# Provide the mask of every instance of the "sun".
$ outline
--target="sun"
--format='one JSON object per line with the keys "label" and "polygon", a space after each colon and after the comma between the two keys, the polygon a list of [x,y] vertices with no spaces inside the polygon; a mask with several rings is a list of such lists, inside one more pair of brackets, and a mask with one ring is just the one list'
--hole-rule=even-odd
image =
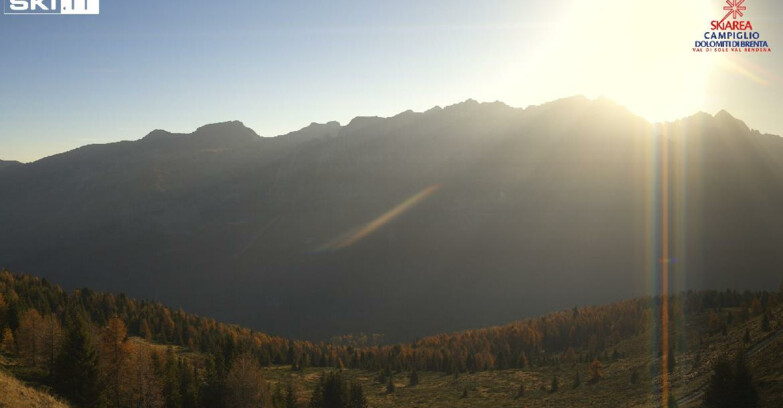
{"label": "sun", "polygon": [[574,0],[558,23],[557,36],[547,44],[547,49],[539,58],[539,75],[541,86],[555,87],[563,94],[583,94],[590,97],[605,96],[612,99],[653,122],[671,120],[692,114],[704,108],[708,81],[717,56],[694,53],[692,49],[694,41],[699,39],[717,8],[705,1],[660,0],[655,2],[643,2],[623,0]]}

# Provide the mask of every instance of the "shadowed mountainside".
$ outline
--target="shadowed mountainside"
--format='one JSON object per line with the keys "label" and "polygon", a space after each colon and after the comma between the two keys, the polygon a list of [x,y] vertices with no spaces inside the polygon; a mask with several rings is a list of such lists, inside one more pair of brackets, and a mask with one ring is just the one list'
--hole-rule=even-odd
{"label": "shadowed mountainside", "polygon": [[672,281],[676,289],[725,287],[756,288],[777,286],[783,234],[783,139],[752,130],[723,111],[714,116],[702,113],[670,124],[653,125],[608,101],[574,97],[524,109],[472,101],[418,113],[407,111],[391,118],[359,117],[344,126],[319,123],[277,138],[262,138],[238,122],[207,125],[190,134],[173,134],[157,129],[139,141],[90,146],[0,171],[0,190],[7,199],[0,201],[0,265],[58,280],[70,287],[85,286],[158,299],[197,312],[287,336],[315,338],[360,331],[386,333],[389,340],[405,340],[426,334],[489,325],[579,304],[601,303],[646,293],[658,260],[662,162],[668,162]]}
{"label": "shadowed mountainside", "polygon": [[20,162],[16,161],[6,161],[0,160],[0,170],[2,170],[6,168],[21,164]]}

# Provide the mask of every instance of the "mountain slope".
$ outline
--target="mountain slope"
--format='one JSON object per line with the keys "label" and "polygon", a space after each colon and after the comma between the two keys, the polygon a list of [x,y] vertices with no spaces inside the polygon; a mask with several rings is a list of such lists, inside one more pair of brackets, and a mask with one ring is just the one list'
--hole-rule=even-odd
{"label": "mountain slope", "polygon": [[67,408],[68,405],[45,393],[27,386],[2,369],[0,369],[0,400],[0,407],[31,408]]}
{"label": "mountain slope", "polygon": [[425,334],[494,324],[578,304],[599,303],[647,293],[657,258],[662,152],[667,152],[671,185],[673,277],[678,288],[733,287],[754,288],[775,286],[783,254],[777,249],[783,241],[783,183],[783,143],[780,138],[754,132],[728,114],[699,114],[668,125],[652,125],[609,101],[575,97],[525,109],[472,101],[419,113],[407,111],[391,118],[359,117],[346,124],[316,124],[278,138],[262,138],[236,121],[206,126],[187,136],[157,131],[138,141],[86,147],[0,172],[0,191],[14,199],[0,201],[0,265],[55,279],[68,287],[87,286],[158,299],[202,313],[288,336],[319,338],[358,331],[386,333],[391,341]]}

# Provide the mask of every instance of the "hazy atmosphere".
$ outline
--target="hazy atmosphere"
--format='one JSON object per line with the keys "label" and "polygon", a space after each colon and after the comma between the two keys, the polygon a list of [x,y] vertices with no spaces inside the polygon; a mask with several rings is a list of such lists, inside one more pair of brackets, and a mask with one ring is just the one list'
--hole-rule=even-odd
{"label": "hazy atmosphere", "polygon": [[4,0],[0,20],[0,408],[783,408],[783,100],[783,3],[779,0],[576,0],[333,2],[298,1]]}
{"label": "hazy atmosphere", "polygon": [[[224,5],[203,1],[178,2],[140,1],[103,1],[100,16],[42,17],[4,16],[0,29],[0,159],[26,162],[88,144],[137,139],[155,128],[184,132],[215,121],[240,120],[263,136],[284,134],[315,122],[338,121],[344,124],[356,116],[390,116],[408,109],[420,111],[469,99],[489,102],[498,100],[521,108],[572,95],[607,96],[651,121],[671,120],[702,111],[726,110],[765,133],[783,134],[779,108],[783,103],[782,53],[705,55],[690,51],[712,20],[721,18],[723,2],[714,0],[640,2],[569,0],[535,1],[470,1],[327,2],[291,2],[237,1]],[[783,42],[783,2],[748,0],[746,16],[774,49]]]}

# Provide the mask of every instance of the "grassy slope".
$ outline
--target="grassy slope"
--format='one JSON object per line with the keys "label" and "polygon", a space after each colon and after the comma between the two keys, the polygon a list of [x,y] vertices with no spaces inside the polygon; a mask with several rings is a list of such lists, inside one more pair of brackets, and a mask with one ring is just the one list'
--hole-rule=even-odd
{"label": "grassy slope", "polygon": [[[0,408],[68,408],[68,405],[60,401],[48,394],[26,385],[17,379],[11,374],[0,368]],[[4,365],[8,364],[9,362],[0,357],[0,362]]]}
{"label": "grassy slope", "polygon": [[[385,392],[385,386],[374,381],[376,373],[359,370],[345,370],[345,376],[362,384],[371,407],[377,408],[394,407],[629,407],[660,407],[660,379],[650,376],[651,352],[647,332],[619,343],[617,350],[628,357],[604,364],[604,377],[598,384],[588,385],[589,363],[563,364],[559,367],[536,367],[524,370],[507,370],[462,374],[457,377],[436,373],[419,373],[420,385],[413,387],[407,387],[407,372],[395,375],[396,392],[388,396]],[[679,353],[672,378],[672,389],[682,408],[697,407],[702,402],[698,389],[710,379],[712,362],[732,350],[741,348],[746,326],[750,329],[753,340],[748,349],[762,342],[765,336],[773,336],[766,346],[749,356],[749,363],[762,400],[762,407],[783,407],[783,331],[773,323],[774,333],[763,333],[760,328],[761,317],[755,317],[744,323],[735,323],[729,328],[727,336],[720,334],[704,337],[701,345],[698,339],[686,339],[693,351]],[[306,402],[323,368],[309,368],[300,373],[291,371],[288,366],[266,368],[266,377],[272,384],[294,382],[302,405]],[[706,316],[699,316],[687,325],[691,330],[706,326]],[[555,374],[559,380],[559,391],[553,394],[547,391]],[[629,380],[634,369],[640,374],[640,382],[633,386]],[[524,384],[526,391],[525,398],[515,399],[520,384]],[[582,384],[577,388],[573,388],[574,378],[578,370]],[[701,363],[694,366],[697,350],[701,355]],[[468,389],[468,398],[460,398],[464,389]],[[777,310],[775,316],[779,319],[783,311]]]}

